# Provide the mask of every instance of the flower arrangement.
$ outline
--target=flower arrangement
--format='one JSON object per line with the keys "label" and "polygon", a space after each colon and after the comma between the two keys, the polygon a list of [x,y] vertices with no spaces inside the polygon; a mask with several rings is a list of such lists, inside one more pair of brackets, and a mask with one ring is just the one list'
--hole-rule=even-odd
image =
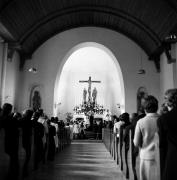
{"label": "flower arrangement", "polygon": [[103,114],[105,110],[103,107],[103,106],[97,104],[93,102],[86,102],[84,103],[79,106],[75,106],[74,109],[73,109],[76,114],[80,114],[83,113],[87,116],[91,116],[89,115],[93,114],[91,115],[96,114]]}

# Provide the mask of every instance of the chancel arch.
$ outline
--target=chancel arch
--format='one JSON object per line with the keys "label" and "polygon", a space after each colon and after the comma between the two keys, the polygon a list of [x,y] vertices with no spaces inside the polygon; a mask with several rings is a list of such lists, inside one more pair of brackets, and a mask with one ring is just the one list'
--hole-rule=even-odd
{"label": "chancel arch", "polygon": [[[79,83],[80,80],[88,80],[90,76],[94,82],[95,79],[102,82],[100,83],[93,83],[91,91],[93,91],[95,87],[97,90],[97,103],[104,106],[104,108],[108,109],[112,112],[110,113],[119,114],[121,110],[122,112],[125,111],[125,94],[123,77],[121,69],[118,61],[110,49],[101,44],[94,42],[85,42],[77,45],[70,49],[70,50],[63,59],[58,71],[55,83],[54,92],[54,96],[53,113],[63,118],[67,112],[72,112],[74,107],[82,103],[83,99],[83,92],[84,88],[88,89],[88,83]],[[120,108],[117,106],[120,105]]]}

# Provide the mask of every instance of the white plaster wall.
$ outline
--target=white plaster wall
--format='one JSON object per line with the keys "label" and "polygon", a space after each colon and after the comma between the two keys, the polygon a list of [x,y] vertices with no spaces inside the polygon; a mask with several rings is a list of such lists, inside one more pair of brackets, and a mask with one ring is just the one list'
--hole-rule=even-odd
{"label": "white plaster wall", "polygon": [[[63,59],[70,49],[80,43],[87,42],[94,42],[99,43],[105,46],[110,49],[117,59],[122,71],[123,75],[124,82],[125,88],[125,110],[130,113],[136,111],[136,97],[137,89],[141,86],[145,86],[150,94],[152,94],[159,98],[160,82],[160,78],[158,72],[157,74],[153,62],[148,61],[145,53],[143,51],[143,64],[146,68],[146,75],[138,75],[137,72],[140,67],[140,51],[139,47],[133,41],[122,35],[114,31],[102,28],[88,27],[83,27],[66,31],[55,36],[47,41],[41,46],[39,47],[33,55],[33,59],[27,62],[25,65],[23,77],[24,77],[24,93],[22,97],[22,102],[21,107],[27,107],[29,104],[29,97],[30,89],[31,85],[35,83],[43,85],[44,90],[42,96],[42,106],[47,113],[51,115],[53,111],[53,96],[55,80],[57,75],[58,70],[62,64],[61,63]],[[31,66],[35,66],[38,70],[38,74],[31,74],[27,71]]]}
{"label": "white plaster wall", "polygon": [[3,43],[0,43],[0,76],[1,78],[2,65],[3,51]]}
{"label": "white plaster wall", "polygon": [[173,63],[172,67],[173,65],[173,74],[174,88],[177,88],[177,43],[171,45],[172,49],[171,48],[172,59],[173,57],[176,61]]}
{"label": "white plaster wall", "polygon": [[2,104],[7,103],[8,103],[12,104],[14,108],[18,110],[18,97],[19,99],[18,93],[20,89],[19,88],[19,80],[20,76],[19,65],[19,58],[18,53],[15,52],[11,60],[7,60],[7,58],[5,58],[5,62],[3,67],[1,68],[4,68],[4,83],[3,91]]}
{"label": "white plaster wall", "polygon": [[[160,103],[163,103],[164,99],[164,94],[167,89],[173,88],[177,88],[177,64],[176,62],[169,64],[167,62],[167,58],[164,52],[161,56],[160,66],[161,70],[160,75]],[[172,58],[173,58],[177,59],[177,43],[172,45],[172,49],[171,54]]]}
{"label": "white plaster wall", "polygon": [[160,91],[161,89],[160,93],[161,95],[160,102],[163,102],[163,95],[166,90],[170,88],[173,88],[174,87],[173,74],[173,64],[168,64],[167,62],[167,58],[164,52],[161,56],[160,66],[161,70],[160,75]]}
{"label": "white plaster wall", "polygon": [[0,105],[1,107],[2,99],[2,78],[3,68],[2,70],[3,62],[3,43],[0,43]]}

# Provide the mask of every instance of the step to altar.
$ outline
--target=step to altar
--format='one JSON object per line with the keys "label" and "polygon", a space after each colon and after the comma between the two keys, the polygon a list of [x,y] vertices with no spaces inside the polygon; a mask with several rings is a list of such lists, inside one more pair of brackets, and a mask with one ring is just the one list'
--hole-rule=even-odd
{"label": "step to altar", "polygon": [[85,131],[85,138],[88,139],[96,139],[96,133],[92,131]]}
{"label": "step to altar", "polygon": [[102,140],[88,139],[79,139],[81,140],[77,139],[79,140],[72,140],[71,144],[72,142],[72,144],[83,143],[83,144],[86,143],[103,143],[103,141]]}

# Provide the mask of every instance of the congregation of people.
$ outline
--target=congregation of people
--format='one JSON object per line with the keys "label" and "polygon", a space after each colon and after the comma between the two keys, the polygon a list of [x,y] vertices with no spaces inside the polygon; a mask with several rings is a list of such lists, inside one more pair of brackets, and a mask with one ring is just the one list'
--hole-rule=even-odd
{"label": "congregation of people", "polygon": [[[85,132],[88,127],[83,121],[68,121],[59,120],[58,117],[53,117],[49,118],[43,111],[43,109],[39,109],[34,110],[30,109],[25,110],[21,113],[17,112],[13,112],[13,107],[10,103],[5,103],[0,110],[0,131],[4,131],[4,149],[5,153],[9,156],[9,166],[7,178],[8,180],[13,179],[19,179],[20,165],[19,148],[21,143],[23,149],[25,153],[25,158],[22,166],[22,179],[29,175],[29,167],[30,161],[33,161],[33,169],[37,170],[40,164],[44,164],[48,161],[53,161],[57,152],[59,152],[62,138],[65,138],[65,143],[69,144],[71,140],[76,139],[86,139],[86,134]],[[96,139],[101,139],[101,128],[100,123],[96,123],[93,127],[94,127],[95,136],[93,137]],[[64,135],[66,137],[60,137]]]}
{"label": "congregation of people", "polygon": [[[20,166],[19,148],[22,143],[22,147],[25,153],[25,158],[22,166],[22,178],[27,177],[29,173],[29,169],[30,159],[33,163],[33,169],[37,170],[40,164],[44,164],[48,161],[53,161],[56,153],[60,151],[63,147],[63,143],[69,143],[70,139],[70,130],[68,132],[65,124],[63,120],[59,120],[57,117],[53,117],[49,118],[44,113],[42,109],[38,109],[35,111],[28,109],[21,113],[16,112],[12,112],[13,107],[10,103],[5,103],[0,111],[0,130],[4,130],[4,148],[5,152],[9,157],[9,167],[7,177],[8,180],[13,179],[18,179],[19,177]],[[60,142],[64,140],[66,142]]]}
{"label": "congregation of people", "polygon": [[[123,141],[125,144],[125,151],[129,149],[130,141],[130,136],[132,143],[132,169],[134,173],[136,170],[136,159],[139,154],[140,159],[139,170],[139,179],[142,180],[159,180],[157,179],[166,180],[177,179],[176,167],[177,157],[177,100],[177,89],[170,89],[165,92],[165,96],[164,103],[159,107],[158,101],[155,97],[151,95],[147,95],[144,99],[144,101],[140,110],[138,113],[133,113],[130,115],[126,112],[122,114],[118,117],[114,114],[112,122],[109,122],[109,128],[112,128],[114,135],[116,139],[116,147],[117,147],[121,136],[123,137]],[[136,173],[134,179],[138,179]],[[159,159],[157,158],[157,154],[159,154]]]}
{"label": "congregation of people", "polygon": [[[139,112],[130,114],[126,112],[121,114],[120,116],[113,115],[111,121],[106,121],[102,122],[98,121],[95,125],[96,129],[96,135],[95,139],[102,139],[101,134],[102,128],[107,128],[112,129],[116,142],[116,148],[120,142],[120,136],[123,136],[123,139],[127,152],[130,146],[130,136],[132,143],[132,167],[135,172],[136,158],[139,154],[140,160],[139,176],[140,180],[158,180],[157,177],[160,177],[161,180],[166,180],[177,179],[176,167],[177,157],[177,123],[176,119],[177,113],[177,89],[168,89],[165,94],[165,100],[159,109],[158,101],[153,95],[148,95],[144,98],[144,102]],[[22,136],[22,146],[25,152],[25,160],[23,166],[23,176],[27,175],[32,152],[32,146],[34,146],[34,169],[38,168],[39,163],[44,163],[47,161],[54,161],[55,155],[59,150],[61,131],[66,130],[69,132],[67,136],[69,140],[76,139],[84,139],[85,135],[86,127],[83,121],[66,122],[66,124],[61,120],[56,117],[48,118],[44,113],[42,109],[39,109],[35,111],[29,109],[24,111],[22,114],[16,112],[12,112],[13,106],[7,103],[3,105],[0,114],[0,130],[4,129],[5,134],[4,145],[5,151],[8,155],[10,159],[9,168],[10,179],[14,179],[18,176],[19,162],[18,152],[20,132]],[[158,149],[160,156],[160,162],[157,162],[156,155]],[[160,163],[160,174],[157,174],[157,168]],[[34,135],[34,139],[32,139],[32,134]]]}
{"label": "congregation of people", "polygon": [[[92,139],[101,140],[102,138],[102,130],[103,126],[101,121],[100,120],[96,121],[92,122],[90,126],[90,123],[89,125],[84,122],[84,120],[73,120],[75,121],[70,121],[70,123],[67,123],[69,127],[70,131],[70,138],[71,140],[88,139]],[[93,133],[93,137],[89,137],[87,136],[88,132],[92,132]]]}

